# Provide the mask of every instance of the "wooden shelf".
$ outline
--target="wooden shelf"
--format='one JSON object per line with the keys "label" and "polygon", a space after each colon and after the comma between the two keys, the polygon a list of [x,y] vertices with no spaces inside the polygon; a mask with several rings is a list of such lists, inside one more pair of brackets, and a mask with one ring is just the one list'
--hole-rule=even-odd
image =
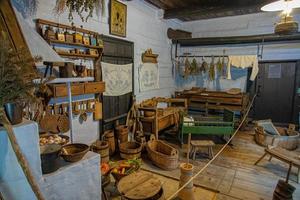
{"label": "wooden shelf", "polygon": [[101,55],[96,55],[82,54],[71,53],[63,52],[58,52],[56,53],[62,56],[69,57],[74,57],[89,58],[97,58]]}
{"label": "wooden shelf", "polygon": [[87,48],[98,49],[103,49],[103,46],[86,45],[85,44],[77,43],[72,43],[64,41],[56,40],[48,40],[48,43],[53,44],[63,44],[67,45],[78,46]]}
{"label": "wooden shelf", "polygon": [[[72,78],[56,78],[47,82],[47,84],[53,84],[62,83],[66,83],[71,82],[69,83],[76,82],[83,82],[94,81],[94,77],[74,77]],[[41,81],[41,79],[34,79],[33,81],[34,83],[39,84]]]}

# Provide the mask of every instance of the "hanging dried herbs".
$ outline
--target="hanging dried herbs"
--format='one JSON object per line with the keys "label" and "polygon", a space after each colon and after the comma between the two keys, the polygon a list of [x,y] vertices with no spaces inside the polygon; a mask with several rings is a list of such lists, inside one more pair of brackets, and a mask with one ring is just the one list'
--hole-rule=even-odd
{"label": "hanging dried herbs", "polygon": [[94,10],[99,17],[99,15],[100,9],[103,14],[104,10],[104,6],[105,2],[104,0],[56,0],[56,5],[54,9],[55,13],[60,14],[62,14],[67,9],[69,13],[68,17],[69,21],[73,21],[74,18],[73,15],[75,13],[79,15],[82,21],[87,21],[89,17],[93,17]]}
{"label": "hanging dried herbs", "polygon": [[184,78],[188,78],[188,77],[191,73],[191,64],[189,60],[188,59],[187,57],[185,60]]}
{"label": "hanging dried herbs", "polygon": [[222,75],[223,65],[219,56],[218,62],[216,64],[217,70],[219,75]]}
{"label": "hanging dried herbs", "polygon": [[34,91],[35,86],[32,80],[38,77],[37,73],[33,66],[34,62],[40,58],[33,58],[26,54],[24,50],[14,51],[10,46],[9,40],[6,34],[2,31],[0,38],[0,92],[0,105],[1,109],[6,103],[22,103],[31,102],[35,100]]}
{"label": "hanging dried herbs", "polygon": [[208,67],[208,63],[203,59],[205,58],[202,58],[202,63],[200,69],[200,70],[202,73],[206,73]]}
{"label": "hanging dried herbs", "polygon": [[194,57],[191,64],[191,74],[195,75],[197,72],[198,65],[196,60]]}
{"label": "hanging dried herbs", "polygon": [[215,79],[215,70],[214,57],[212,57],[212,60],[210,64],[209,71],[209,80],[212,81]]}

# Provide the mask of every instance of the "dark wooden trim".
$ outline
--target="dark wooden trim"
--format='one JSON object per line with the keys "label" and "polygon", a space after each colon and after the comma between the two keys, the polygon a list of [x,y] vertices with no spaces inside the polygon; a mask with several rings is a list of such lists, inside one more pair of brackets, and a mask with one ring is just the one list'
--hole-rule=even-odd
{"label": "dark wooden trim", "polygon": [[11,3],[10,0],[0,0],[0,9],[1,15],[6,25],[7,33],[8,33],[11,40],[13,46],[15,50],[21,50],[21,49],[25,51],[25,53],[31,56],[31,54],[25,39],[23,35],[22,30],[17,19],[16,15],[14,11]]}
{"label": "dark wooden trim", "polygon": [[295,33],[297,34],[289,35],[285,35],[265,34],[261,35],[241,36],[220,37],[218,37],[196,38],[172,40],[173,45],[177,43],[181,46],[187,47],[188,46],[205,46],[218,45],[239,44],[263,43],[278,42],[296,42],[296,41],[300,42],[300,33]]}

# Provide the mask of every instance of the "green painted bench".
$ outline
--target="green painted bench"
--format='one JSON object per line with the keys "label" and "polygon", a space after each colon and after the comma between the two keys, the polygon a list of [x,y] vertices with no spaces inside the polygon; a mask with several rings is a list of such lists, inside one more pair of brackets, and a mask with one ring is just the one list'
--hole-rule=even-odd
{"label": "green painted bench", "polygon": [[187,121],[181,120],[179,139],[180,139],[181,143],[183,143],[183,138],[185,134],[189,134],[190,133],[196,135],[232,135],[234,132],[234,112],[224,108],[224,112],[223,117],[200,117],[200,118],[193,121]]}

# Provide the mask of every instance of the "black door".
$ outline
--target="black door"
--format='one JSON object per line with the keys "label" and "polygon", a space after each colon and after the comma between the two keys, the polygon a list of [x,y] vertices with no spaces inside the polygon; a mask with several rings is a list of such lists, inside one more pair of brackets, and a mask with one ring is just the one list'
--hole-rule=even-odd
{"label": "black door", "polygon": [[259,67],[259,72],[256,83],[256,90],[257,96],[255,102],[254,109],[254,113],[255,119],[272,119],[272,121],[277,123],[284,124],[294,122],[293,115],[295,91],[296,64],[297,62],[276,62],[272,63],[261,63]]}

